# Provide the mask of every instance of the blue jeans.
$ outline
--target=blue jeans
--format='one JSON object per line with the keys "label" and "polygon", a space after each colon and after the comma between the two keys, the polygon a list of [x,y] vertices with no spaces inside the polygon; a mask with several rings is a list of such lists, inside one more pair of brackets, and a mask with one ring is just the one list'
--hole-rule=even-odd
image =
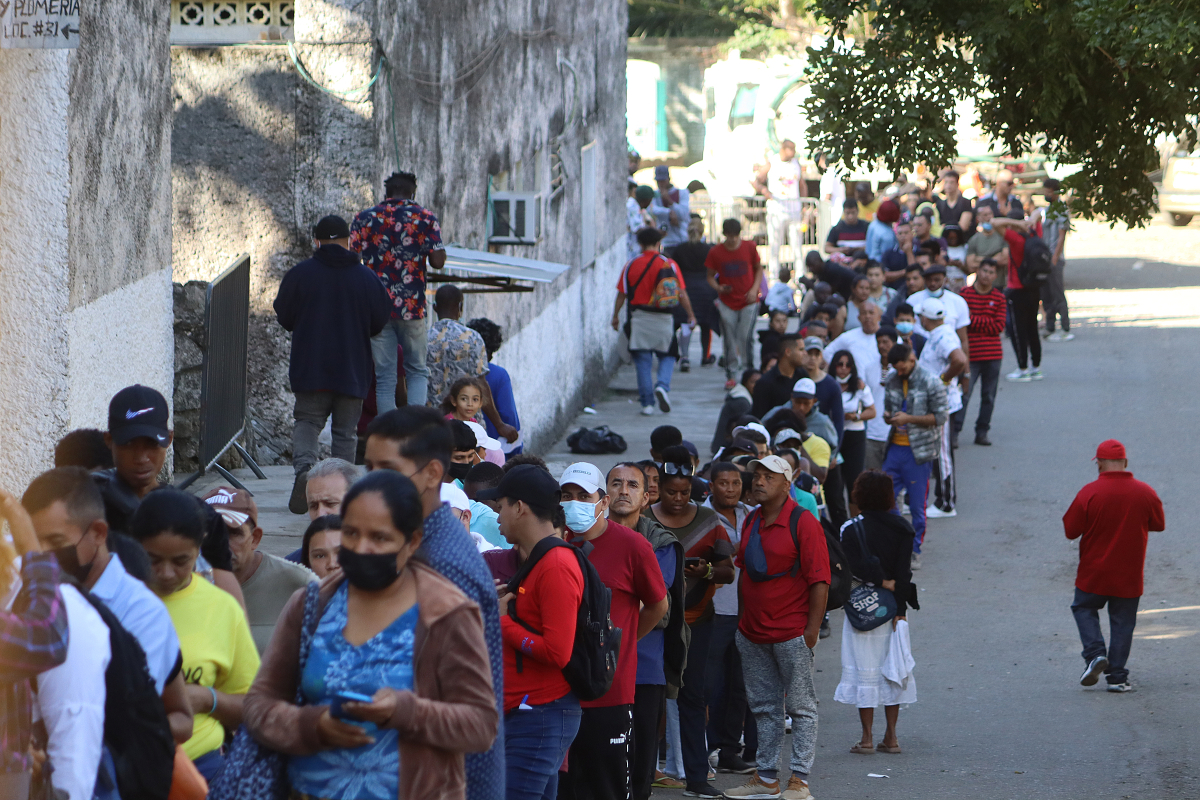
{"label": "blue jeans", "polygon": [[392,318],[381,332],[372,339],[372,349],[376,378],[376,401],[379,415],[396,408],[395,395],[397,384],[397,345],[403,347],[408,405],[426,405],[428,390],[428,371],[426,363],[428,343],[428,319],[406,321]]}
{"label": "blue jeans", "polygon": [[925,509],[927,500],[928,485],[933,461],[917,464],[910,446],[891,444],[887,450],[881,470],[892,479],[894,491],[898,495],[902,488],[907,491],[907,502],[911,512],[912,525],[916,534],[913,547],[915,553],[919,553],[926,527]]}
{"label": "blue jeans", "polygon": [[[1107,656],[1109,663],[1106,678],[1108,684],[1124,684],[1128,679],[1129,671],[1125,668],[1130,653],[1138,606],[1140,598],[1124,598],[1092,594],[1076,587],[1072,609],[1083,647],[1082,656],[1087,663],[1097,656]],[[1106,648],[1099,620],[1099,609],[1108,604],[1111,644]]]}
{"label": "blue jeans", "polygon": [[642,407],[653,406],[655,402],[654,392],[656,387],[660,387],[669,392],[671,378],[676,358],[662,353],[657,353],[658,359],[657,377],[652,376],[652,368],[655,352],[650,350],[630,350],[637,376],[639,400]]}
{"label": "blue jeans", "polygon": [[527,709],[515,709],[505,714],[506,800],[553,800],[557,796],[559,768],[579,729],[582,713],[579,702],[572,692],[557,700]]}

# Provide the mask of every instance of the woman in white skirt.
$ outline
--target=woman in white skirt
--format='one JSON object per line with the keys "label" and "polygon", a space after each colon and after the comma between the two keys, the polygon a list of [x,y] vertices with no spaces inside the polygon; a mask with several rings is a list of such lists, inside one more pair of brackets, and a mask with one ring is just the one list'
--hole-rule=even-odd
{"label": "woman in white skirt", "polygon": [[[896,754],[901,752],[896,733],[899,706],[917,701],[915,679],[911,673],[912,661],[908,646],[906,612],[908,607],[919,608],[910,568],[914,531],[908,519],[892,512],[895,503],[891,478],[881,472],[872,470],[861,473],[853,486],[852,498],[862,513],[842,526],[841,537],[848,565],[855,578],[892,591],[896,597],[898,612],[892,622],[866,632],[855,629],[848,620],[844,622],[841,648],[842,674],[834,700],[858,707],[862,730],[861,740],[850,749],[855,754],[874,754],[876,750]],[[872,729],[875,707],[884,705],[886,728],[880,747],[874,747]],[[865,547],[860,545],[859,522]]]}

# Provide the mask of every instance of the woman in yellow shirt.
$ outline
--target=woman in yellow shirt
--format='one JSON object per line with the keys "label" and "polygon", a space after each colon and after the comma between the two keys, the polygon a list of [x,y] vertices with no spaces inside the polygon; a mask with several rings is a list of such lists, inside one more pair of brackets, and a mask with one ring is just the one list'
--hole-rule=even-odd
{"label": "woman in yellow shirt", "polygon": [[257,673],[260,661],[243,609],[233,597],[193,572],[206,529],[201,502],[191,495],[172,488],[161,488],[146,495],[130,522],[129,533],[140,542],[151,560],[151,587],[167,606],[180,642],[187,696],[195,715],[193,735],[182,747],[208,781],[213,779],[224,762],[221,749],[227,732],[241,725],[243,700]]}

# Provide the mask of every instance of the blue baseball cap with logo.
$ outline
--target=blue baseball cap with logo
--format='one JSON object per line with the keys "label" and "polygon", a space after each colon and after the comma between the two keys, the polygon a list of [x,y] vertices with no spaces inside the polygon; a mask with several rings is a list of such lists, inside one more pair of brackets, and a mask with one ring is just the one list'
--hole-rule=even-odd
{"label": "blue baseball cap with logo", "polygon": [[121,389],[110,401],[108,417],[108,431],[116,445],[124,445],[137,438],[144,437],[152,439],[161,447],[166,447],[170,441],[170,432],[168,427],[169,409],[166,399],[155,389],[140,384]]}

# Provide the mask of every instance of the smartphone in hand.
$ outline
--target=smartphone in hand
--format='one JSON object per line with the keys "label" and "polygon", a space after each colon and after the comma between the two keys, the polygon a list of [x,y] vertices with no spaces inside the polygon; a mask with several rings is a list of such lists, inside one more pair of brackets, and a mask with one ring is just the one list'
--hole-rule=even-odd
{"label": "smartphone in hand", "polygon": [[335,693],[331,702],[330,711],[331,716],[337,719],[345,719],[349,718],[342,706],[343,703],[349,702],[372,703],[374,698],[363,694],[347,691]]}

